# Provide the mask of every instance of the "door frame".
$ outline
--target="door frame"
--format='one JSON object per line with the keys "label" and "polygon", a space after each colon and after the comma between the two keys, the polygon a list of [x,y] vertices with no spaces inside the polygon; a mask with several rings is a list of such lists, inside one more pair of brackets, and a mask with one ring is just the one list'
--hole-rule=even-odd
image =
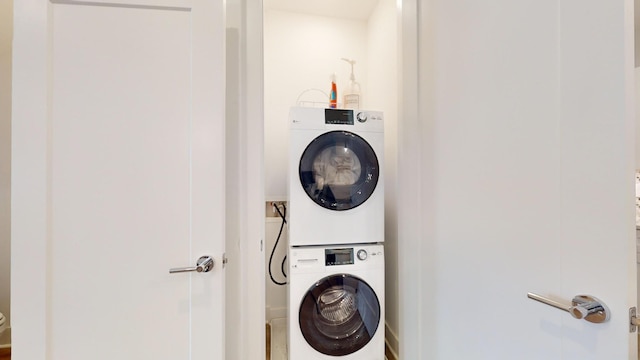
{"label": "door frame", "polygon": [[[255,244],[256,239],[264,240],[264,188],[265,184],[264,163],[264,132],[263,31],[263,0],[242,0],[245,9],[243,29],[246,35],[244,47],[247,55],[240,64],[246,77],[246,86],[241,101],[241,127],[247,129],[241,139],[241,146],[246,152],[246,167],[251,173],[250,182],[240,184],[246,193],[246,223],[251,225],[241,237],[241,244]],[[430,63],[422,64],[421,68],[428,68],[432,65],[424,47],[420,47],[419,16],[421,12],[428,14],[430,3],[417,0],[397,0],[398,6],[397,16],[400,30],[398,40],[400,93],[398,107],[398,174],[412,174],[412,176],[398,176],[398,188],[415,188],[422,181],[421,176],[415,176],[415,161],[421,157],[423,144],[418,130],[422,131],[422,125],[418,118],[419,112],[419,58],[425,59]],[[421,320],[410,310],[420,308],[421,298],[421,275],[411,269],[411,260],[415,265],[419,259],[420,239],[424,229],[415,218],[422,205],[415,193],[410,194],[399,192],[399,202],[404,205],[399,208],[398,223],[398,237],[406,240],[398,243],[398,257],[405,260],[399,262],[398,274],[403,274],[399,281],[400,316],[398,334],[403,340],[398,349],[404,358],[419,358],[419,350],[423,345]],[[242,328],[248,335],[243,338],[252,342],[240,351],[249,351],[253,355],[241,358],[265,358],[265,325],[266,313],[264,304],[266,295],[264,286],[255,286],[243,290],[243,297],[262,300],[243,304]],[[251,284],[263,284],[266,276],[263,250],[259,251],[242,252],[240,260]],[[258,268],[249,264],[262,264]],[[247,59],[262,59],[252,62]],[[258,349],[261,353],[250,349]]]}
{"label": "door frame", "polygon": [[238,184],[240,203],[238,207],[239,236],[238,267],[240,274],[236,274],[240,282],[239,297],[239,326],[233,329],[227,326],[227,330],[233,330],[232,334],[227,333],[227,346],[236,346],[238,359],[266,359],[265,297],[266,299],[264,256],[265,232],[264,212],[265,196],[264,147],[264,108],[263,33],[263,0],[238,0],[234,6],[239,6],[239,53],[240,91],[239,102],[238,147],[240,154]]}
{"label": "door frame", "polygon": [[[48,135],[50,109],[46,106],[49,87],[47,61],[49,57],[47,47],[49,42],[46,25],[51,7],[49,1],[27,0],[14,2],[13,74],[12,85],[13,106],[12,111],[12,122],[12,159],[17,157],[28,160],[12,163],[11,179],[12,189],[11,265],[12,331],[12,346],[23,359],[46,359],[49,346],[47,334],[50,326],[50,309],[46,300],[50,291],[49,261],[50,255],[48,225],[51,210],[40,206],[50,202],[47,180],[49,173],[49,152]],[[15,239],[30,239],[29,243]],[[36,266],[43,271],[33,271]],[[25,46],[27,38],[31,46]],[[42,324],[39,319],[48,319]]]}

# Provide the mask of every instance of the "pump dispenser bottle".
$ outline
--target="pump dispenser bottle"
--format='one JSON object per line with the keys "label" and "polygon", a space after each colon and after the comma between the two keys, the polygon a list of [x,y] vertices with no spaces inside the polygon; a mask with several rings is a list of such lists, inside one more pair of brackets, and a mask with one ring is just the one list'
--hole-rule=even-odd
{"label": "pump dispenser bottle", "polygon": [[345,61],[351,65],[351,73],[349,82],[344,91],[343,103],[345,108],[350,109],[359,109],[361,104],[361,93],[360,84],[355,81],[354,68],[355,62],[357,61],[345,58],[341,59]]}

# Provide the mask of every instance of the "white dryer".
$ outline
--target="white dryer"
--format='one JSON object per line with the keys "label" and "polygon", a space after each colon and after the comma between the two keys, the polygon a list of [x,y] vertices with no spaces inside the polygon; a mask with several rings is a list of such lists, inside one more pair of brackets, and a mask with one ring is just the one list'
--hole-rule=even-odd
{"label": "white dryer", "polygon": [[384,183],[383,179],[384,121],[382,112],[376,111],[295,107],[290,110],[289,206],[289,246],[324,245],[358,243],[379,243],[384,241]]}
{"label": "white dryer", "polygon": [[326,360],[339,358],[345,360],[385,360],[384,347],[384,251],[382,245],[358,244],[333,247],[289,247],[289,288],[288,345],[289,359],[294,360],[307,359]]}

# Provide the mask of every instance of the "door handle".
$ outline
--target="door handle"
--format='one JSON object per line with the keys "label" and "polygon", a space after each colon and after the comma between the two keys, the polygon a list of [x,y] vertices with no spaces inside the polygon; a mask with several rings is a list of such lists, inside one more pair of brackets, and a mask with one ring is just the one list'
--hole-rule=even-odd
{"label": "door handle", "polygon": [[603,323],[609,320],[611,313],[608,307],[601,300],[589,295],[577,295],[572,300],[571,305],[566,305],[551,299],[532,293],[527,293],[528,298],[562,310],[567,312],[577,319],[582,319],[594,323]]}
{"label": "door handle", "polygon": [[199,272],[209,272],[214,266],[214,259],[210,256],[203,256],[198,259],[196,266],[191,267],[175,268],[171,268],[168,273]]}

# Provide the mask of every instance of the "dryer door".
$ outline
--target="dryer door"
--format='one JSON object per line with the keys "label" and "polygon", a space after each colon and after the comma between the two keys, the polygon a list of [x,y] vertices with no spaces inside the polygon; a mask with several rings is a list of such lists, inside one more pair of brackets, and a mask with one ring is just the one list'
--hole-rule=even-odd
{"label": "dryer door", "polygon": [[308,196],[319,205],[330,210],[346,210],[354,208],[365,202],[372,194],[376,187],[379,176],[379,164],[375,152],[366,140],[354,133],[346,131],[333,131],[322,134],[309,144],[302,155],[299,167],[299,173],[301,184]]}
{"label": "dryer door", "polygon": [[301,303],[299,313],[299,323],[301,331],[307,343],[320,353],[333,356],[344,356],[355,352],[366,346],[373,337],[381,320],[381,312],[379,300],[373,289],[362,279],[346,274],[336,274],[322,279],[307,291]]}

